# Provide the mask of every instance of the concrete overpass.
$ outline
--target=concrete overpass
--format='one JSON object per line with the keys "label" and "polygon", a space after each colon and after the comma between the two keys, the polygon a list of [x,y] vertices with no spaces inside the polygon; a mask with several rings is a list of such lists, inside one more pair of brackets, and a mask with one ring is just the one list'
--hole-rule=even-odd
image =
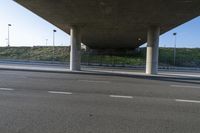
{"label": "concrete overpass", "polygon": [[71,35],[71,47],[70,70],[80,70],[80,46],[81,42],[91,48],[100,49],[113,49],[136,48],[147,42],[147,50],[146,73],[149,74],[157,74],[158,60],[159,35],[164,33],[200,15],[200,0],[14,0],[17,2],[55,25],[67,33]]}

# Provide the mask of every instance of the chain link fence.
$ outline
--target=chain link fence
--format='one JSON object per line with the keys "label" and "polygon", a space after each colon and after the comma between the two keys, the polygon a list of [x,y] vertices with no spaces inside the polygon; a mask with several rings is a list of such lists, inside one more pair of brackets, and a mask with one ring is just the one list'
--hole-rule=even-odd
{"label": "chain link fence", "polygon": [[[62,46],[64,47],[58,46],[60,47],[55,47],[53,51],[53,47],[4,47],[0,48],[0,60],[28,61],[37,61],[53,63],[64,63],[69,64],[70,56],[70,49],[71,48]],[[140,48],[140,49],[123,54],[115,51],[116,52],[110,51],[112,52],[94,52],[82,50],[81,53],[81,60],[83,65],[107,66],[118,67],[145,67],[146,57],[146,48]],[[160,48],[159,53],[159,66],[168,67],[196,67],[200,68],[200,48],[191,49],[189,48],[177,48],[176,51],[176,57],[174,62],[174,53],[173,48]]]}

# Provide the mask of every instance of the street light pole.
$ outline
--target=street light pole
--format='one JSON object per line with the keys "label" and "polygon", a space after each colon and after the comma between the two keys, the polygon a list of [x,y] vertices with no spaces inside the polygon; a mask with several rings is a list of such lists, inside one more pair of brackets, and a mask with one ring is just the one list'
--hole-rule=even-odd
{"label": "street light pole", "polygon": [[46,47],[48,44],[48,39],[46,39]]}
{"label": "street light pole", "polygon": [[53,31],[53,62],[55,58],[54,59],[55,53],[55,33],[58,31],[54,30]]}
{"label": "street light pole", "polygon": [[176,64],[176,47],[177,43],[176,45],[177,41],[177,33],[173,33],[174,37],[174,67]]}
{"label": "street light pole", "polygon": [[9,24],[8,24],[8,47],[10,47],[10,27],[13,25]]}

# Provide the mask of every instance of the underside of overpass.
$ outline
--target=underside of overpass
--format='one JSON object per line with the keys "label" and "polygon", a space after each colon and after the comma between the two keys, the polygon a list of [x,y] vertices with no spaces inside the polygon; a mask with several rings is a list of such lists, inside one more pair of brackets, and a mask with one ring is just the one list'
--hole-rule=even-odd
{"label": "underside of overpass", "polygon": [[43,18],[55,25],[67,33],[71,35],[71,43],[72,47],[71,58],[72,70],[79,70],[80,61],[79,57],[80,55],[79,51],[81,42],[90,48],[99,49],[133,49],[138,47],[146,42],[148,43],[147,54],[147,73],[151,74],[153,73],[157,73],[156,69],[158,61],[158,53],[159,35],[164,33],[172,29],[177,26],[182,24],[200,15],[200,0],[14,0]]}

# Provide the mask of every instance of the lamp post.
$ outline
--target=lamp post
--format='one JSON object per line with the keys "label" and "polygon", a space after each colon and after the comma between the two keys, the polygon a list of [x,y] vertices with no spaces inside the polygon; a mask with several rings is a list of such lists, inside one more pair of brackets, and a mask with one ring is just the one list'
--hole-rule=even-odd
{"label": "lamp post", "polygon": [[176,47],[177,43],[176,45],[177,41],[177,33],[173,33],[174,37],[174,67],[176,64]]}
{"label": "lamp post", "polygon": [[48,44],[48,39],[46,39],[46,47]]}
{"label": "lamp post", "polygon": [[53,31],[53,60],[54,62],[55,50],[55,33],[58,31],[54,30]]}
{"label": "lamp post", "polygon": [[8,47],[10,47],[10,27],[13,25],[9,24],[8,24]]}

